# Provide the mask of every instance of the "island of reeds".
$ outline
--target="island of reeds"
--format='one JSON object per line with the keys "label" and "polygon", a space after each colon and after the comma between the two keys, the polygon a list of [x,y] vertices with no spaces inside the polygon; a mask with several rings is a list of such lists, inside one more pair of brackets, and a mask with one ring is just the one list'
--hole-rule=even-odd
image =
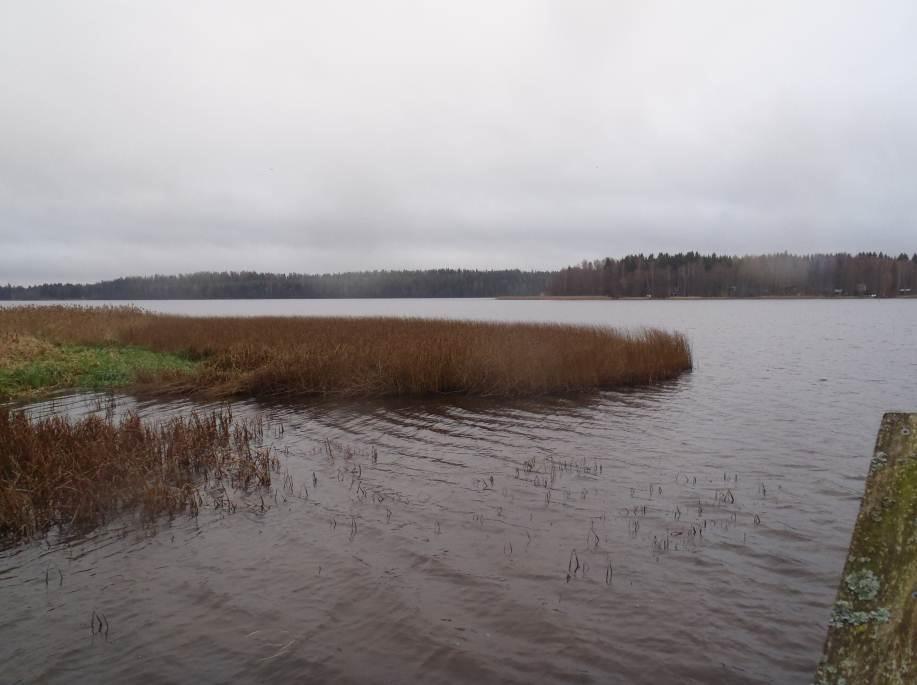
{"label": "island of reeds", "polygon": [[451,394],[505,397],[578,392],[667,381],[692,368],[691,349],[684,335],[652,329],[626,332],[604,327],[525,323],[499,323],[401,318],[280,317],[193,317],[153,314],[131,307],[24,306],[0,309],[0,396],[17,397],[58,388],[92,388],[133,387],[139,390],[177,392],[209,399],[239,397],[276,398],[331,396],[351,398]]}

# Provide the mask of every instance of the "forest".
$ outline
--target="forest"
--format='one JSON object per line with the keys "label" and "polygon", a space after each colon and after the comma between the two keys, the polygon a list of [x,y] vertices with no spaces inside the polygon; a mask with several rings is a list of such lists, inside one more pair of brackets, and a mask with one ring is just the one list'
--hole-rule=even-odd
{"label": "forest", "polygon": [[630,255],[621,259],[608,258],[565,268],[548,277],[545,293],[556,296],[667,297],[869,296],[892,297],[917,294],[917,253],[910,257],[903,253],[896,257],[881,253],[792,255],[788,253],[738,257],[689,252],[674,254]]}
{"label": "forest", "polygon": [[54,283],[28,286],[0,286],[0,300],[61,300],[222,299],[317,298],[452,298],[538,295],[544,291],[548,272],[509,270],[470,270],[439,269],[406,271],[372,271],[326,274],[284,274],[249,272],[202,272],[178,275],[157,275],[146,277],[129,277],[89,284]]}
{"label": "forest", "polygon": [[327,274],[283,274],[240,271],[128,277],[88,284],[52,283],[26,286],[0,285],[0,300],[101,300],[327,298],[437,298],[559,296],[654,297],[720,297],[831,296],[892,297],[917,295],[917,254],[892,256],[876,252],[798,255],[783,253],[754,256],[707,255],[692,251],[687,253],[638,255],[588,261],[556,271],[484,270],[453,269],[370,271]]}

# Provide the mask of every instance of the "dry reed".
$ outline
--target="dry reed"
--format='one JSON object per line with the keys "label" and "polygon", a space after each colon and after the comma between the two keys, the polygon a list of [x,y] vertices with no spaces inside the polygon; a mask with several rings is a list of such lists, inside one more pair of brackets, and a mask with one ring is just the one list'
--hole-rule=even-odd
{"label": "dry reed", "polygon": [[257,396],[337,395],[350,397],[450,393],[497,396],[516,396],[577,391],[652,383],[670,379],[693,367],[690,347],[684,335],[652,329],[629,333],[609,328],[533,323],[499,323],[403,318],[241,317],[189,317],[146,313],[131,307],[89,308],[66,306],[0,308],[0,329],[57,343],[129,345],[203,361],[191,374],[161,374],[140,378],[152,385],[214,397]]}
{"label": "dry reed", "polygon": [[227,501],[227,486],[242,491],[270,485],[271,473],[279,465],[269,450],[252,447],[262,434],[261,420],[237,421],[228,410],[204,416],[197,414],[153,424],[142,421],[136,414],[128,414],[118,422],[93,415],[76,420],[61,416],[31,420],[24,414],[0,408],[0,540],[6,543],[43,534],[53,527],[82,529],[96,525],[124,511],[138,509],[145,520],[186,511],[195,513],[204,502],[203,487],[211,504],[219,507]]}

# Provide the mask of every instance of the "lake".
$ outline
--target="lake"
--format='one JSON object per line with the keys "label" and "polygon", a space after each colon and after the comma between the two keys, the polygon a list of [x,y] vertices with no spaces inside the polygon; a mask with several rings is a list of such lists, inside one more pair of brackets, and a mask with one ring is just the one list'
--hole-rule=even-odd
{"label": "lake", "polygon": [[[696,301],[245,300],[137,302],[155,311],[205,315],[399,315],[664,328],[688,334],[696,368],[676,381],[652,388],[525,401],[426,400],[283,404],[235,403],[236,415],[262,413],[271,427],[264,439],[282,456],[284,474],[295,487],[241,498],[233,515],[205,508],[197,518],[179,517],[149,529],[121,519],[86,536],[37,542],[0,551],[0,659],[3,682],[342,682],[809,683],[815,669],[883,411],[917,409],[917,302],[900,300]],[[191,403],[76,394],[27,407],[33,414],[136,410],[148,418],[162,417],[196,408]],[[108,635],[92,634],[92,612],[106,615]]]}

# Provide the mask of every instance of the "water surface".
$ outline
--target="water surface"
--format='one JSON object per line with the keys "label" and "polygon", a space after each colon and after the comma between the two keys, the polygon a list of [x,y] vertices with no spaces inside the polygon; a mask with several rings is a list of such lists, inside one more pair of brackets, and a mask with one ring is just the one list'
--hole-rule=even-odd
{"label": "water surface", "polygon": [[[917,304],[912,301],[704,301],[662,302],[439,300],[143,302],[150,309],[191,314],[388,314],[507,320],[561,321],[629,327],[654,326],[683,331],[692,341],[697,368],[674,382],[651,389],[519,402],[417,401],[284,405],[238,403],[236,413],[263,413],[272,425],[264,440],[280,451],[293,487],[242,497],[235,515],[210,510],[144,530],[125,519],[84,537],[24,545],[0,552],[0,657],[2,682],[432,682],[806,683],[817,662],[882,412],[917,408]],[[106,408],[106,400],[80,394],[33,406],[29,411],[79,414]],[[189,410],[193,405],[117,398],[115,412],[135,408],[151,418]],[[89,623],[93,611],[106,614],[109,635],[93,635]]]}

